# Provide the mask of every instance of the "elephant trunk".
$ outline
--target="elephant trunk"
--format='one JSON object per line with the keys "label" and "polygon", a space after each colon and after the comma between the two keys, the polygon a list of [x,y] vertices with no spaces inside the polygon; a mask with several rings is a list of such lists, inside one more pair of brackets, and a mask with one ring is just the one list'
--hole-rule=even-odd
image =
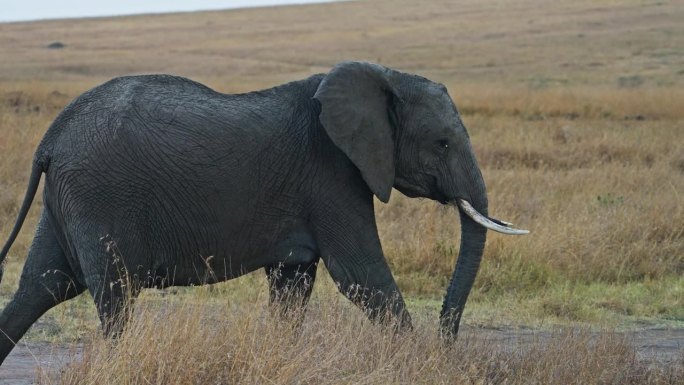
{"label": "elephant trunk", "polygon": [[[473,285],[482,259],[486,238],[487,229],[473,220],[460,206],[459,212],[461,225],[461,238],[459,254],[446,294],[440,316],[440,325],[442,336],[449,338],[455,338],[458,332],[460,321],[466,301]],[[475,194],[470,194],[470,202],[477,211],[485,216],[487,215],[487,198],[482,177],[478,174],[480,183],[476,183]]]}
{"label": "elephant trunk", "polygon": [[445,298],[440,316],[441,334],[448,338],[455,338],[458,332],[460,321],[466,301],[474,283],[484,251],[487,229],[510,235],[520,235],[530,233],[526,230],[515,228],[511,223],[488,217],[488,204],[485,184],[471,149],[460,157],[458,163],[467,166],[457,170],[461,171],[459,180],[467,182],[460,185],[464,190],[459,192],[456,184],[452,184],[452,191],[449,195],[452,203],[458,207],[461,225],[461,240],[459,254]]}

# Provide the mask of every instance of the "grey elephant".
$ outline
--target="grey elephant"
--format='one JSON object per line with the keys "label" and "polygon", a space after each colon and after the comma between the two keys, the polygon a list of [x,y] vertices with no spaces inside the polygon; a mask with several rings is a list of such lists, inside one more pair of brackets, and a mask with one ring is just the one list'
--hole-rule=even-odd
{"label": "grey elephant", "polygon": [[343,62],[328,72],[265,90],[241,94],[223,94],[188,79],[163,74],[116,78],[79,96],[66,107],[49,128],[35,153],[28,189],[13,230],[0,255],[2,262],[22,225],[44,172],[44,208],[15,294],[0,316],[0,361],[4,359],[29,327],[47,310],[88,290],[93,296],[105,335],[117,335],[127,319],[126,301],[135,297],[141,288],[205,284],[228,280],[263,267],[268,273],[272,301],[279,301],[278,293],[291,292],[300,304],[307,304],[320,258],[342,292],[364,309],[371,319],[410,328],[411,320],[381,248],[374,215],[373,195],[387,203],[393,187],[409,197],[424,197],[458,207],[462,229],[460,253],[441,311],[441,330],[445,335],[456,336],[461,315],[481,261],[487,228],[510,234],[525,233],[506,223],[488,217],[485,186],[465,128],[445,87],[422,77],[363,62]]}

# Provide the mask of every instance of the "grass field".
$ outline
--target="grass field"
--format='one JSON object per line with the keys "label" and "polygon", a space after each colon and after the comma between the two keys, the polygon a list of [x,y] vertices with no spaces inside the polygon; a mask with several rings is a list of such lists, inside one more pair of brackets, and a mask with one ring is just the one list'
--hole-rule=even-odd
{"label": "grass field", "polygon": [[[506,325],[552,329],[559,325],[618,330],[653,326],[684,327],[684,23],[684,7],[673,2],[581,1],[551,5],[545,1],[486,2],[468,1],[371,1],[186,14],[0,24],[0,234],[8,234],[24,192],[32,154],[50,122],[72,97],[114,76],[135,73],[172,73],[190,77],[223,92],[239,92],[267,87],[327,70],[338,61],[351,59],[373,61],[445,83],[463,115],[488,186],[491,213],[532,231],[529,236],[516,238],[490,233],[482,267],[464,317],[465,325],[491,327]],[[338,298],[328,278],[316,288],[313,308],[299,342],[291,343],[285,332],[262,320],[266,302],[264,273],[258,273],[197,293],[180,290],[179,300],[155,291],[145,294],[139,306],[143,315],[155,310],[157,316],[139,317],[114,354],[109,351],[97,337],[86,363],[67,372],[64,383],[114,383],[122,370],[103,371],[105,361],[126,365],[131,357],[158,383],[172,383],[151,373],[186,373],[188,379],[173,383],[201,383],[202,376],[183,367],[181,358],[168,358],[167,372],[143,359],[164,355],[150,347],[180,328],[198,345],[186,362],[205,362],[200,349],[220,340],[215,354],[233,361],[208,361],[207,374],[231,364],[219,382],[314,382],[326,376],[331,383],[366,383],[405,382],[582,383],[677,382],[679,374],[643,371],[624,342],[605,337],[600,344],[588,337],[562,339],[538,360],[540,346],[507,360],[486,346],[459,342],[460,353],[440,347],[435,334],[438,309],[458,252],[459,230],[455,213],[431,201],[407,199],[395,191],[389,204],[376,204],[384,250],[418,324],[416,334],[345,348],[355,325],[362,329],[352,340],[369,342],[378,332]],[[83,296],[46,314],[26,338],[64,342],[92,339],[98,325],[91,299]],[[4,303],[14,291],[40,208],[40,197],[11,252],[0,294]],[[204,321],[217,319],[214,309],[194,318],[180,317],[172,323],[148,324],[169,309],[213,302],[229,316],[215,328],[207,328]],[[268,341],[286,346],[270,367],[248,364],[241,354],[266,360],[274,355]],[[157,348],[174,351],[188,345],[187,339],[172,339]],[[322,366],[310,372],[303,370],[314,356]],[[46,48],[56,40],[66,45],[61,49]],[[627,373],[626,379],[605,368],[612,367]],[[241,324],[247,329],[235,330],[224,325]],[[239,345],[227,345],[241,336]],[[464,357],[455,366],[453,356]]]}

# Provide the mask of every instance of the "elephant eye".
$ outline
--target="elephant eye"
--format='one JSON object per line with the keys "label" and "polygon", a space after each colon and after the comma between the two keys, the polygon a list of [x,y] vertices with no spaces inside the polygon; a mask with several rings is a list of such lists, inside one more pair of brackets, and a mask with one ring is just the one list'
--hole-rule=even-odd
{"label": "elephant eye", "polygon": [[444,139],[437,141],[438,146],[444,149],[448,148],[449,146],[448,140]]}

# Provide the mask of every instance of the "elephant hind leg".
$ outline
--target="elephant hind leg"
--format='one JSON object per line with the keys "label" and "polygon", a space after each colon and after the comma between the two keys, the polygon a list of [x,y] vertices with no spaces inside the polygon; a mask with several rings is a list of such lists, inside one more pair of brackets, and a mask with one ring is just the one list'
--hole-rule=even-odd
{"label": "elephant hind leg", "polygon": [[86,284],[94,300],[101,323],[104,336],[115,338],[119,336],[130,318],[133,302],[139,293],[142,285],[126,270],[121,253],[115,241],[109,235],[100,239],[98,243],[89,245],[92,247],[81,249],[79,254],[86,258],[89,270],[85,276]]}
{"label": "elephant hind leg", "polygon": [[53,229],[45,212],[43,212],[24,266],[17,292],[0,315],[0,363],[4,360],[18,341],[36,320],[51,308],[82,293],[86,288],[74,279],[74,275],[58,242]]}
{"label": "elephant hind leg", "polygon": [[105,337],[110,337],[115,338],[119,337],[129,319],[130,319],[133,302],[140,290],[133,290],[128,288],[130,280],[120,278],[116,280],[106,276],[91,276],[86,278],[89,290],[94,300]]}

